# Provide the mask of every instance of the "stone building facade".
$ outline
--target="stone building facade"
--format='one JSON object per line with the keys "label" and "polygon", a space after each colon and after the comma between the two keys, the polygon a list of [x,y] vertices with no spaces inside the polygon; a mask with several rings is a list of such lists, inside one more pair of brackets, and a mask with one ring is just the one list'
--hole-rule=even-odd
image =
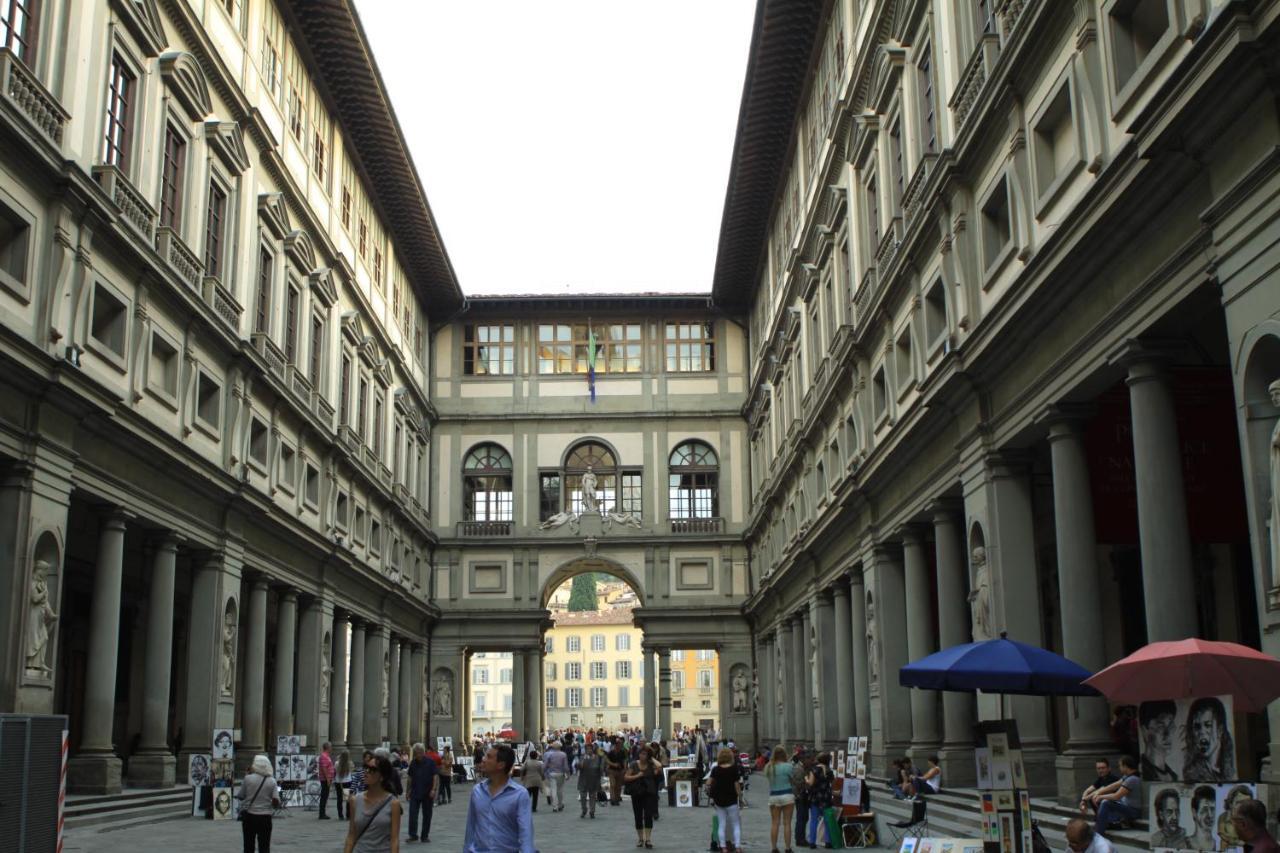
{"label": "stone building facade", "polygon": [[[1280,121],[1273,61],[1280,37],[1280,3],[1185,0],[885,0],[820,4],[764,0],[759,5],[720,242],[713,298],[724,310],[748,312],[751,343],[748,398],[752,490],[746,535],[755,587],[744,608],[756,634],[762,738],[835,743],[851,732],[869,734],[875,772],[892,756],[940,753],[950,785],[972,781],[972,721],[999,713],[994,699],[908,690],[898,684],[898,667],[942,647],[1006,633],[1098,669],[1149,641],[1204,636],[1277,650],[1277,395],[1267,387],[1280,377],[1280,224]],[[1114,753],[1104,701],[1014,698],[1007,709],[1017,718],[1034,789],[1074,792],[1088,783],[1095,753]],[[1242,771],[1268,777],[1280,721],[1273,707],[1269,730],[1242,722]]]}
{"label": "stone building facade", "polygon": [[[643,632],[635,626],[631,607],[606,607],[596,611],[559,612],[552,615],[554,626],[545,632],[543,655],[543,696],[547,729],[602,727],[610,731],[641,726],[643,721],[644,667],[647,658],[652,665],[652,656],[643,650]],[[675,714],[675,685],[672,681],[673,718]]]}

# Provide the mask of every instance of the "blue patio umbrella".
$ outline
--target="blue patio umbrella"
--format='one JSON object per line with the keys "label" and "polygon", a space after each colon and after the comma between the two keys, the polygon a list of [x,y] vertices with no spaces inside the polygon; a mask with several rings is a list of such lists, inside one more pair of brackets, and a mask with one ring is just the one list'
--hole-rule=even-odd
{"label": "blue patio umbrella", "polygon": [[899,678],[901,686],[938,690],[1024,695],[1100,696],[1095,689],[1081,682],[1094,674],[1072,661],[1049,651],[1009,639],[1002,634],[1000,638],[954,646],[908,664],[900,669]]}

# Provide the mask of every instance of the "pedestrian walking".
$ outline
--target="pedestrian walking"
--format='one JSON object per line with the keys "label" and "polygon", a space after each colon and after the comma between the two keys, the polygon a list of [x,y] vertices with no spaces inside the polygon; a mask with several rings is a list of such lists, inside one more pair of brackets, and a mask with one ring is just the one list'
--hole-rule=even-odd
{"label": "pedestrian walking", "polygon": [[353,769],[349,781],[349,799],[365,790],[365,778],[367,765],[374,756],[372,752],[368,750],[363,750],[361,762],[359,766]]}
{"label": "pedestrian walking", "polygon": [[794,835],[796,846],[807,847],[806,826],[809,813],[809,806],[808,789],[806,780],[813,758],[811,754],[803,750],[798,750],[792,761],[793,770],[791,776],[792,791],[795,797],[794,807]]}
{"label": "pedestrian walking", "polygon": [[621,738],[616,737],[612,739],[611,746],[606,757],[606,766],[609,783],[609,801],[611,806],[619,806],[621,801],[623,784],[622,778],[624,774],[627,761],[627,753]]}
{"label": "pedestrian walking", "polygon": [[236,797],[241,800],[241,813],[243,848],[244,853],[254,853],[255,849],[260,853],[269,853],[272,830],[272,813],[280,804],[276,782],[273,777],[273,767],[267,755],[256,755],[252,763],[251,768],[243,780]]}
{"label": "pedestrian walking", "polygon": [[[322,750],[317,761],[318,776],[320,783],[320,794],[318,810],[318,820],[329,820],[327,813],[327,804],[331,786],[335,777],[335,768],[331,753],[332,745],[327,741],[322,744]],[[338,811],[341,817],[341,806]]]}
{"label": "pedestrian walking", "polygon": [[777,853],[780,830],[783,837],[786,853],[792,853],[792,847],[789,842],[795,804],[795,798],[791,784],[793,765],[788,761],[785,748],[780,745],[773,750],[771,759],[764,769],[764,774],[770,789],[768,802],[770,807],[771,825],[770,833],[772,853]]}
{"label": "pedestrian walking", "polygon": [[442,805],[446,803],[451,803],[451,786],[454,767],[454,759],[451,747],[446,746],[441,757],[441,762],[439,768],[439,791],[437,804]]}
{"label": "pedestrian walking", "polygon": [[399,839],[402,810],[399,800],[391,793],[388,782],[394,772],[388,756],[375,754],[366,760],[363,779],[365,790],[353,798],[349,810],[349,826],[343,853],[399,853]]}
{"label": "pedestrian walking", "polygon": [[657,811],[657,794],[663,766],[654,759],[650,746],[646,745],[640,748],[637,759],[629,764],[623,779],[631,799],[638,840],[636,846],[653,849],[652,834],[654,818]]}
{"label": "pedestrian walking", "polygon": [[563,792],[564,781],[568,773],[568,761],[566,753],[561,749],[560,741],[553,741],[544,755],[544,772],[546,777],[548,798],[553,811],[562,811],[564,807]]}
{"label": "pedestrian walking", "polygon": [[[432,811],[438,791],[439,770],[434,761],[426,755],[425,747],[420,742],[412,747],[413,757],[409,764],[408,772],[409,826],[408,840],[413,841],[420,840],[428,843],[432,819]],[[422,818],[421,833],[419,833],[419,812]]]}
{"label": "pedestrian walking", "polygon": [[[741,778],[732,750],[728,748],[722,748],[718,751],[716,764],[711,771],[708,786],[710,799],[715,808],[718,821],[719,840],[721,853],[736,853],[740,850],[741,835],[739,800],[741,792]],[[731,847],[726,840],[731,837],[733,842]]]}
{"label": "pedestrian walking", "polygon": [[544,772],[544,764],[537,751],[530,749],[527,754],[522,768],[521,777],[522,783],[528,792],[531,800],[531,810],[537,812],[539,795],[545,781]]}
{"label": "pedestrian walking", "polygon": [[824,752],[820,754],[806,776],[809,810],[808,835],[808,848],[817,849],[817,835],[819,827],[823,823],[825,809],[832,805],[833,797],[832,783],[833,779],[829,766],[831,758],[829,753]]}
{"label": "pedestrian walking", "polygon": [[590,818],[594,819],[598,795],[601,791],[605,764],[603,751],[593,745],[585,747],[585,752],[578,765],[578,788],[581,811],[580,818],[586,818],[590,813]]}
{"label": "pedestrian walking", "polygon": [[344,808],[349,797],[347,790],[350,784],[352,771],[349,751],[344,750],[339,755],[335,764],[335,796],[338,818],[345,821]]}
{"label": "pedestrian walking", "polygon": [[487,781],[473,786],[468,808],[463,853],[535,853],[532,813],[526,802],[528,796],[523,789],[510,778],[515,762],[515,752],[509,745],[500,744],[491,748],[485,753],[481,763]]}

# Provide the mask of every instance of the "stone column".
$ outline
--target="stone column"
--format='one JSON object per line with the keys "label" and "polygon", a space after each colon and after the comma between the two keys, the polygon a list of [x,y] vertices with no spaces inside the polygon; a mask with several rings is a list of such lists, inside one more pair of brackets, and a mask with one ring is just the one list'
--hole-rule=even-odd
{"label": "stone column", "polygon": [[775,701],[775,706],[778,716],[778,732],[780,739],[793,745],[799,742],[794,723],[794,707],[791,671],[792,660],[790,619],[781,619],[776,630],[776,653],[778,657],[775,672],[770,675],[775,680],[777,695]]}
{"label": "stone column", "polygon": [[840,738],[846,738],[855,732],[853,685],[846,681],[846,675],[852,672],[853,660],[849,590],[843,577],[832,587],[832,598],[834,610],[834,660],[837,678],[832,687],[835,697],[837,727]]}
{"label": "stone column", "polygon": [[130,758],[129,773],[131,785],[138,787],[168,788],[175,784],[176,762],[169,749],[168,739],[173,640],[173,619],[177,542],[171,534],[157,542],[152,560],[152,572],[148,608],[142,738],[139,751]]}
{"label": "stone column", "polygon": [[1131,411],[1140,544],[1148,642],[1186,639],[1199,635],[1191,548],[1182,469],[1183,459],[1178,434],[1174,398],[1164,362],[1158,357],[1137,351],[1127,359]]}
{"label": "stone column", "polygon": [[540,648],[532,650],[525,655],[525,724],[529,731],[519,733],[522,739],[533,740],[536,744],[541,734],[542,726],[541,719],[545,698],[543,691],[541,674],[543,667],[542,652]]}
{"label": "stone column", "polygon": [[399,639],[395,637],[390,637],[386,654],[389,661],[389,668],[387,672],[388,683],[387,688],[388,695],[386,735],[387,739],[392,741],[393,746],[403,746],[403,741],[400,735],[399,701],[400,697],[400,661],[399,657],[400,643]]}
{"label": "stone column", "polygon": [[387,672],[385,665],[387,658],[389,642],[389,627],[383,624],[370,625],[365,641],[364,699],[363,736],[366,746],[371,748],[380,746],[386,732],[385,721],[386,706],[384,688]]}
{"label": "stone column", "polygon": [[838,738],[834,693],[839,691],[835,681],[839,676],[835,669],[835,658],[832,647],[834,642],[833,597],[820,591],[810,602],[810,616],[813,627],[813,646],[809,663],[814,724],[814,742],[821,750],[826,748]]}
{"label": "stone column", "polygon": [[[294,692],[294,661],[297,627],[297,592],[292,589],[284,589],[279,593],[278,602],[276,655],[272,704],[272,728],[275,735],[294,734],[293,696]],[[309,743],[308,748],[319,745]]]}
{"label": "stone column", "polygon": [[[1055,531],[1064,656],[1094,672],[1107,665],[1104,641],[1107,632],[1102,619],[1102,604],[1091,488],[1082,431],[1079,422],[1057,412],[1058,419],[1051,424],[1049,436],[1053,475]],[[1111,752],[1108,705],[1103,698],[1072,697],[1067,700],[1067,750],[1056,758],[1059,796],[1077,799],[1079,792],[1090,784],[1097,754]]]}
{"label": "stone column", "polygon": [[346,747],[349,740],[347,730],[348,687],[347,680],[349,676],[348,643],[349,616],[345,614],[335,614],[333,625],[333,646],[332,663],[333,671],[330,683],[330,718],[329,735],[334,745],[334,751],[339,752]]}
{"label": "stone column", "polygon": [[869,638],[869,656],[874,677],[869,679],[872,711],[870,762],[873,767],[885,767],[890,758],[903,756],[910,745],[912,729],[909,690],[899,684],[898,672],[908,661],[907,639],[906,594],[900,552],[891,546],[881,545],[875,548],[867,588],[867,609],[868,631],[874,635],[876,649],[872,649]]}
{"label": "stone column", "polygon": [[871,732],[871,717],[868,678],[868,660],[866,627],[866,601],[862,567],[855,567],[850,577],[850,633],[852,645],[852,681],[854,724],[853,734],[870,737]]}
{"label": "stone column", "polygon": [[333,703],[333,683],[338,680],[339,672],[334,655],[332,602],[322,598],[309,598],[302,607],[298,622],[296,692],[294,732],[307,736],[308,748],[317,751],[322,743],[336,740],[331,726]]}
{"label": "stone column", "polygon": [[798,683],[801,695],[800,709],[798,716],[802,729],[803,742],[812,747],[819,737],[814,727],[814,680],[811,674],[814,668],[813,641],[814,620],[809,608],[814,605],[811,599],[808,604],[800,610],[798,624],[799,628],[796,647]]}
{"label": "stone column", "polygon": [[644,711],[643,716],[643,731],[647,734],[657,727],[657,689],[656,685],[657,673],[652,649],[646,646],[642,646],[643,677],[644,681],[643,692]]}
{"label": "stone column", "polygon": [[185,706],[183,710],[184,743],[178,761],[178,767],[187,768],[190,754],[208,754],[211,745],[209,741],[215,728],[234,728],[235,716],[237,660],[243,658],[246,650],[240,647],[241,627],[246,617],[246,602],[241,600],[240,556],[224,551],[204,553],[197,558],[191,588],[186,667]]}
{"label": "stone column", "polygon": [[397,739],[402,744],[411,743],[422,739],[415,733],[412,723],[413,697],[411,645],[408,640],[403,639],[398,643],[397,658],[397,670],[399,687],[397,696],[398,700],[397,713]]}
{"label": "stone column", "polygon": [[[938,651],[931,605],[932,593],[924,542],[919,532],[914,526],[902,529],[906,608],[906,634],[908,663]],[[912,720],[911,754],[918,766],[925,766],[925,757],[937,752],[940,741],[938,718],[938,692],[931,690],[909,689]],[[897,681],[897,672],[886,674]]]}
{"label": "stone column", "polygon": [[[657,651],[659,664],[658,722],[658,726],[662,729],[662,737],[664,741],[670,737],[672,720],[671,689],[670,650],[666,648],[661,648]],[[651,736],[651,732],[644,732],[645,737]]]}
{"label": "stone column", "polygon": [[[963,545],[963,533],[953,513],[939,506],[933,514],[937,576],[940,646],[944,649],[970,642],[972,636],[969,623],[967,571]],[[976,783],[973,753],[974,697],[966,693],[942,692],[943,714],[943,743],[939,756],[944,778],[957,786],[971,786]]]}
{"label": "stone column", "polygon": [[369,745],[365,738],[365,694],[367,690],[366,679],[366,623],[353,620],[352,625],[351,645],[349,654],[350,660],[347,713],[347,749],[352,752],[352,759],[356,760],[359,753]]}
{"label": "stone column", "polygon": [[512,708],[511,717],[512,727],[520,738],[530,739],[527,709],[525,699],[526,688],[525,671],[525,652],[517,649],[512,651]]}
{"label": "stone column", "polygon": [[90,618],[89,645],[80,749],[68,768],[68,788],[78,793],[114,794],[121,791],[121,760],[114,755],[112,739],[115,716],[115,701],[125,530],[125,514],[115,509],[101,521]]}
{"label": "stone column", "polygon": [[268,583],[264,577],[258,575],[250,584],[244,655],[244,676],[242,714],[242,740],[237,752],[237,769],[247,767],[254,755],[264,752],[265,743],[264,710]]}
{"label": "stone column", "polygon": [[424,705],[424,684],[427,680],[426,665],[426,647],[420,643],[413,643],[412,648],[412,654],[411,658],[412,666],[412,702],[413,714],[412,737],[416,740],[426,743],[433,733],[427,731],[426,724],[427,709]]}
{"label": "stone column", "polygon": [[812,716],[808,703],[805,685],[807,681],[805,663],[807,642],[804,621],[800,614],[794,614],[789,622],[790,642],[790,656],[788,678],[788,691],[790,695],[789,709],[791,717],[791,729],[794,742],[802,745],[808,743],[808,729]]}
{"label": "stone column", "polygon": [[757,706],[755,710],[757,717],[757,736],[754,748],[759,749],[766,743],[781,740],[775,733],[775,720],[771,679],[775,671],[771,660],[773,641],[770,636],[761,636],[757,645],[756,662]]}

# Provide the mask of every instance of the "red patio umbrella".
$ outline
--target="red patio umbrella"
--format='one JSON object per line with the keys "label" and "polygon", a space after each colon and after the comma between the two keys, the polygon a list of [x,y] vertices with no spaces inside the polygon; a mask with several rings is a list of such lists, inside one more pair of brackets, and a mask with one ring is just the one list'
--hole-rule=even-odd
{"label": "red patio umbrella", "polygon": [[509,740],[516,740],[517,734],[515,730],[509,727],[503,729],[498,733],[498,737]]}
{"label": "red patio umbrella", "polygon": [[1280,694],[1280,660],[1254,649],[1234,643],[1189,639],[1152,643],[1085,680],[1115,704],[1137,704],[1146,701],[1208,696],[1232,695],[1235,710],[1260,711]]}

